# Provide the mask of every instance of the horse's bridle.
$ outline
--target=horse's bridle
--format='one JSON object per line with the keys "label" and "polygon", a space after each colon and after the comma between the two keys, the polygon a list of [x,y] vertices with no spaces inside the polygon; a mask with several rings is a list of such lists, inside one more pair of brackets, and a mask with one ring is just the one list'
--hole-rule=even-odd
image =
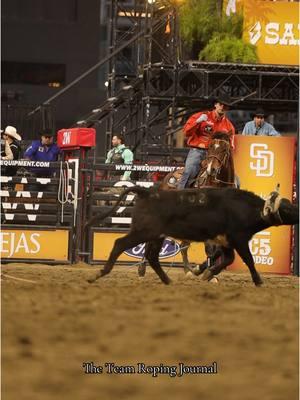
{"label": "horse's bridle", "polygon": [[220,169],[224,164],[225,166],[226,161],[228,158],[230,154],[230,146],[228,142],[226,140],[222,139],[216,139],[214,140],[218,143],[215,144],[219,144],[219,142],[222,142],[227,143],[225,144],[229,146],[226,149],[222,150],[222,153],[225,153],[225,155],[223,159],[220,159],[220,157],[214,154],[211,155],[207,157],[207,161],[212,158],[217,159],[217,160],[220,164]]}
{"label": "horse's bridle", "polygon": [[[219,163],[219,168],[216,169],[216,173],[213,177],[216,182],[234,186],[236,184],[235,183],[223,181],[217,178],[217,174],[218,175],[221,168],[221,167],[225,165],[230,156],[230,146],[229,142],[223,139],[214,139],[215,143],[216,141],[218,145],[221,141],[222,142],[226,143],[227,147],[220,153],[225,153],[224,157],[221,160],[220,156],[213,154],[207,157],[207,160],[208,164],[210,159],[216,159]],[[206,167],[205,173],[206,171],[206,177],[210,176],[209,175]],[[213,146],[213,144],[210,145]]]}

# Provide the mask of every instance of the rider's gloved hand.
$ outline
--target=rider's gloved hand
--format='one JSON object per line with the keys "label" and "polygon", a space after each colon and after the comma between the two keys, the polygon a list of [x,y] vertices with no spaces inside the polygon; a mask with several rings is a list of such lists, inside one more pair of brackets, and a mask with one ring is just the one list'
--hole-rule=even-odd
{"label": "rider's gloved hand", "polygon": [[202,124],[206,126],[203,127],[202,125],[202,129],[203,128],[205,132],[207,132],[211,133],[213,130],[214,124],[212,122],[208,121],[207,120],[206,124]]}
{"label": "rider's gloved hand", "polygon": [[196,123],[200,123],[208,120],[208,116],[206,114],[202,114],[196,121]]}

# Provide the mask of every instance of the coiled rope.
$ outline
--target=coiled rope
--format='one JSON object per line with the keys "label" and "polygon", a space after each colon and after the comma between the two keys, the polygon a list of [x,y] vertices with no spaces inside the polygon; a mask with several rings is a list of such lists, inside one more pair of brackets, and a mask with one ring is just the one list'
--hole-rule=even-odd
{"label": "coiled rope", "polygon": [[[70,188],[69,181],[69,165],[67,161],[63,162],[61,160],[60,165],[59,185],[58,190],[58,200],[61,205],[61,223],[63,223],[64,213],[64,205],[67,203],[72,203],[73,199],[73,194]],[[66,169],[63,168],[63,163],[65,163]]]}

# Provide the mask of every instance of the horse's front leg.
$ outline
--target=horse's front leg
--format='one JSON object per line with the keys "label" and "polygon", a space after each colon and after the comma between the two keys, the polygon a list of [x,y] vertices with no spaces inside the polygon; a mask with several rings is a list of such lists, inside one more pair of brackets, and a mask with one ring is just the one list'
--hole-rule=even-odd
{"label": "horse's front leg", "polygon": [[218,246],[214,244],[208,243],[210,242],[205,242],[205,250],[207,257],[206,261],[198,265],[194,268],[193,269],[193,274],[197,276],[198,276],[203,273],[206,269],[211,267],[214,266],[214,265],[218,258],[223,256],[222,246]]}
{"label": "horse's front leg", "polygon": [[188,241],[183,240],[181,243],[180,249],[183,261],[184,267],[184,273],[187,274],[188,272],[192,272],[193,274],[193,269],[194,268],[190,267],[188,257],[188,250],[190,246],[190,242]]}
{"label": "horse's front leg", "polygon": [[232,248],[228,248],[222,247],[222,259],[220,263],[218,265],[214,265],[210,267],[205,270],[202,276],[202,280],[206,280],[208,281],[212,279],[215,275],[217,275],[234,261],[234,251]]}
{"label": "horse's front leg", "polygon": [[138,267],[138,276],[140,277],[144,277],[146,272],[147,261],[144,256],[140,263]]}

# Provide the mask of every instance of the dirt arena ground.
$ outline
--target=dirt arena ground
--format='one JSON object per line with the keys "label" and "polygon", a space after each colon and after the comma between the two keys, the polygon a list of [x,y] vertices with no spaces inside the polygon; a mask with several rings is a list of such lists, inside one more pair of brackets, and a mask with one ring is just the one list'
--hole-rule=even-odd
{"label": "dirt arena ground", "polygon": [[[174,269],[167,271],[174,282],[169,286],[164,286],[151,270],[144,279],[138,278],[136,268],[117,266],[109,276],[91,285],[86,282],[87,278],[94,275],[95,267],[80,265],[72,267],[11,264],[2,266],[2,396],[7,400],[46,400],[50,399],[77,400],[143,399],[264,400],[298,400],[298,336],[298,281],[296,277],[264,275],[265,286],[258,288],[254,287],[249,274],[222,273],[219,284],[208,284],[198,279],[185,279],[182,270]],[[194,374],[172,377],[167,374],[154,377],[150,374],[137,374],[137,362],[147,366],[160,365],[178,367],[179,362],[191,366],[208,365],[217,362],[218,374]],[[120,366],[135,366],[136,373],[118,374],[108,374],[103,364],[112,362]],[[91,362],[104,368],[102,373],[84,374],[83,362]],[[4,274],[31,281],[15,280]]]}

